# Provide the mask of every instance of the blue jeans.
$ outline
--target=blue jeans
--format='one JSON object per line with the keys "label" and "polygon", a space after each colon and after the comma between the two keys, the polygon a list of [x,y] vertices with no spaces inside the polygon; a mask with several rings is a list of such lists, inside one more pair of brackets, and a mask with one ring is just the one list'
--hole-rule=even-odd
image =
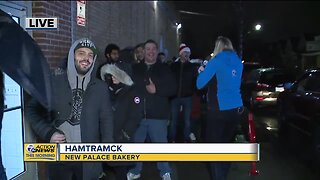
{"label": "blue jeans", "polygon": [[[143,143],[148,135],[149,135],[151,142],[158,143],[167,143],[167,121],[165,120],[151,119],[143,119],[140,124],[135,134],[134,141],[134,142],[139,143]],[[166,173],[171,173],[171,169],[168,162],[157,162],[157,167],[160,171],[160,176],[164,175]],[[141,162],[137,162],[134,168],[128,171],[134,174],[139,174],[142,170],[143,163]]]}
{"label": "blue jeans", "polygon": [[171,101],[171,115],[170,134],[170,141],[175,141],[176,137],[177,123],[181,105],[183,108],[184,116],[183,114],[184,120],[184,140],[187,141],[189,140],[190,130],[190,123],[192,107],[192,97],[190,96],[191,97],[186,97],[176,98]]}

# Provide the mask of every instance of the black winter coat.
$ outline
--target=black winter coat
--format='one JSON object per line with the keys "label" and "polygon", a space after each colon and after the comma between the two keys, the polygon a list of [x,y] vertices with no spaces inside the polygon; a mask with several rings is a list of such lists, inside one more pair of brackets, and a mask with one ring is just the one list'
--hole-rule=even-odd
{"label": "black winter coat", "polygon": [[195,64],[189,62],[181,63],[181,61],[178,61],[171,64],[171,69],[175,76],[176,80],[177,88],[176,97],[185,97],[192,96],[196,89],[196,80],[198,73],[197,74],[197,69]]}
{"label": "black winter coat", "polygon": [[[135,64],[133,67],[133,81],[135,82],[136,88],[138,95],[143,98],[141,100],[143,104],[143,117],[150,119],[156,119],[167,120],[169,119],[170,111],[169,97],[175,95],[176,91],[176,83],[175,78],[172,72],[168,66],[157,61],[155,64],[148,66],[144,63]],[[152,94],[148,93],[146,89],[146,85],[149,84],[149,77],[155,85],[156,89],[156,93]]]}
{"label": "black winter coat", "polygon": [[113,104],[112,107],[114,114],[114,138],[115,142],[132,142],[134,134],[139,125],[140,122],[143,116],[143,105],[141,99],[137,94],[134,89],[134,86],[125,86],[118,92],[114,94],[111,94]]}

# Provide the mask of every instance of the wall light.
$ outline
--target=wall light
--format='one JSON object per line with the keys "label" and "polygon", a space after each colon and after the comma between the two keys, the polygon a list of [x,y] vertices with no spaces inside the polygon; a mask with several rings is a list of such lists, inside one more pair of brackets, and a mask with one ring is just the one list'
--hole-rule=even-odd
{"label": "wall light", "polygon": [[180,23],[177,25],[177,30],[179,30],[182,26]]}

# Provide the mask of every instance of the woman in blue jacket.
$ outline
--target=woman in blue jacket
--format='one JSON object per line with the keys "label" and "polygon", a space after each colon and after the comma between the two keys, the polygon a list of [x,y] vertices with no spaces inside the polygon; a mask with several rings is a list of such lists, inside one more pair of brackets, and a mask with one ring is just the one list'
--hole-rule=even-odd
{"label": "woman in blue jacket", "polygon": [[[208,92],[207,97],[208,101],[208,105],[206,133],[206,142],[217,143],[228,143],[233,142],[233,139],[235,132],[240,120],[240,116],[243,110],[243,106],[240,91],[240,86],[243,67],[241,60],[234,50],[231,42],[228,38],[220,36],[217,39],[215,43],[214,55],[212,59],[207,63],[206,67],[201,66],[199,69],[199,74],[197,78],[197,88],[201,89],[208,85]],[[227,175],[231,164],[226,162],[222,162],[220,163],[209,163],[211,179],[218,180],[223,180],[227,179]]]}

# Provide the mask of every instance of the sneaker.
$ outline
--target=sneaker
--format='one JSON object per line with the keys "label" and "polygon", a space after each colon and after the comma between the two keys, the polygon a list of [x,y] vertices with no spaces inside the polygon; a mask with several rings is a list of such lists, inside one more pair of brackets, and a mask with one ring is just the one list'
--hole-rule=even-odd
{"label": "sneaker", "polygon": [[106,177],[106,175],[103,171],[99,176],[98,179],[104,179],[102,178]]}
{"label": "sneaker", "polygon": [[171,180],[171,176],[170,173],[166,173],[162,176],[162,180]]}
{"label": "sneaker", "polygon": [[195,137],[194,133],[190,133],[189,136],[189,137],[191,141],[191,142],[195,142],[196,141],[196,137]]}
{"label": "sneaker", "polygon": [[140,178],[141,174],[134,174],[130,172],[128,172],[127,175],[127,180],[134,180]]}

